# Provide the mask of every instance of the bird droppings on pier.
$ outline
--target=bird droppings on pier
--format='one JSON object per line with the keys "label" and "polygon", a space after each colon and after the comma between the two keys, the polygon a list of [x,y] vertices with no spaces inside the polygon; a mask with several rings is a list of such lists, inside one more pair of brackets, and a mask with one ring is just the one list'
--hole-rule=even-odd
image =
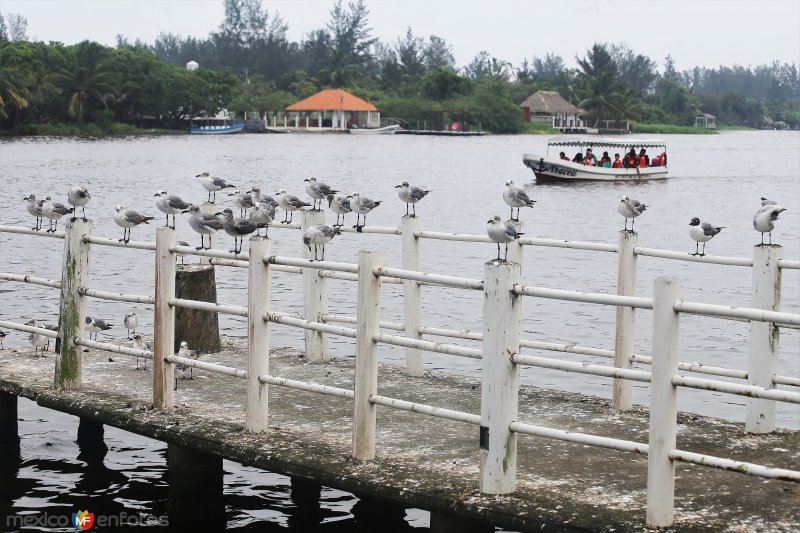
{"label": "bird droppings on pier", "polygon": [[[53,353],[34,359],[32,348],[0,350],[0,390],[32,398],[41,405],[278,473],[310,479],[330,487],[442,513],[459,514],[516,530],[559,531],[570,529],[645,531],[647,456],[518,435],[517,492],[504,496],[481,495],[478,489],[479,427],[378,406],[377,460],[364,463],[351,458],[352,401],[273,386],[269,386],[270,425],[267,432],[257,435],[244,430],[245,381],[196,369],[193,380],[179,380],[175,410],[166,413],[152,407],[152,368],[136,370],[135,358],[119,355],[110,360],[104,352],[91,350],[83,355],[83,390],[53,390]],[[795,484],[680,463],[676,464],[676,514],[674,530],[759,531],[797,531],[800,527],[800,488]],[[648,411],[640,406],[625,412],[613,411],[607,399],[521,386],[519,421],[576,432],[584,432],[647,443]],[[743,424],[681,412],[678,419],[678,448],[750,462],[796,469],[800,466],[800,431],[781,430],[765,435],[745,435]],[[380,365],[378,391],[382,395],[474,413],[480,410],[481,379],[429,371],[422,377],[409,377],[400,366]],[[353,358],[334,358],[324,364],[310,364],[299,350],[271,349],[270,374],[352,390],[354,370]],[[221,353],[201,354],[204,361],[239,368],[246,367],[246,340],[223,337]],[[111,342],[129,345],[124,336]]]}

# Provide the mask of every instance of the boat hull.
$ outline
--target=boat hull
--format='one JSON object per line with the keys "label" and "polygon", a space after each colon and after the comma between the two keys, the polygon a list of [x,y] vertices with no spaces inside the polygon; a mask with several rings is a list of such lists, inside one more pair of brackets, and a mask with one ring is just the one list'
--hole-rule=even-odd
{"label": "boat hull", "polygon": [[192,127],[189,131],[193,134],[231,134],[240,133],[244,128],[244,124],[239,125],[235,125],[220,127],[213,126],[207,127]]}
{"label": "boat hull", "polygon": [[635,181],[667,179],[667,166],[658,167],[622,168],[613,168],[586,166],[578,163],[531,154],[523,154],[523,163],[534,172],[537,182],[556,181]]}
{"label": "boat hull", "polygon": [[348,129],[349,133],[354,134],[370,135],[383,134],[393,135],[401,127],[398,125],[392,125],[379,128],[363,128],[365,129],[354,128]]}

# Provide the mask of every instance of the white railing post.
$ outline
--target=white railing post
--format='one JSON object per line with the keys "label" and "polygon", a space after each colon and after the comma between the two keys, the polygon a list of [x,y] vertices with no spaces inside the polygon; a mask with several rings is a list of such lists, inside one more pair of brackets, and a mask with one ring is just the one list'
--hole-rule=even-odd
{"label": "white railing post", "polygon": [[[520,244],[518,239],[516,239],[509,243],[508,244],[508,248],[507,261],[519,264],[521,272],[523,264],[523,246]],[[518,233],[524,233],[524,224],[520,221],[513,221],[512,223],[514,224]]]}
{"label": "white railing post", "polygon": [[[619,234],[618,261],[618,295],[627,296],[635,296],[637,280],[637,257],[634,252],[634,248],[638,245],[638,234],[622,230]],[[635,309],[631,307],[617,306],[616,311],[615,359],[615,368],[632,369],[631,359],[635,334]],[[629,410],[632,406],[632,382],[626,379],[614,378],[613,385],[612,408],[620,410]]]}
{"label": "white railing post", "polygon": [[86,298],[80,294],[79,290],[88,286],[89,270],[90,244],[83,242],[83,237],[91,235],[92,222],[80,219],[76,219],[66,222],[65,237],[60,294],[58,331],[60,342],[56,350],[54,382],[55,387],[69,389],[80,388],[82,383],[81,367],[82,363],[82,348],[74,343],[74,338],[83,336],[86,311]]}
{"label": "white railing post", "polygon": [[484,311],[480,447],[480,492],[491,494],[506,494],[514,491],[516,483],[516,453],[517,435],[508,429],[511,422],[516,421],[518,411],[519,367],[510,360],[513,354],[519,353],[521,322],[521,298],[512,292],[512,287],[520,282],[520,266],[516,263],[493,260],[485,263],[484,286]]}
{"label": "white railing post", "polygon": [[[304,315],[306,320],[320,323],[322,315],[328,313],[327,279],[319,276],[319,270],[311,268],[302,268],[304,304]],[[313,330],[304,329],[306,359],[314,363],[320,363],[328,361],[330,357],[330,344],[328,334]],[[312,226],[324,223],[325,216],[322,210],[301,211],[301,229],[300,233],[301,239],[307,229]],[[301,240],[302,254],[303,259],[314,259],[314,254]]]}
{"label": "white railing post", "polygon": [[263,237],[250,237],[249,243],[248,300],[248,351],[247,374],[246,427],[251,432],[265,431],[268,427],[268,385],[259,383],[259,376],[269,374],[269,323],[262,318],[270,311],[270,264],[262,260],[271,253],[271,241]]}
{"label": "white railing post", "polygon": [[648,471],[647,492],[647,514],[646,522],[648,527],[669,527],[673,524],[674,502],[674,462],[669,456],[676,444],[677,400],[677,388],[673,385],[672,380],[678,369],[679,327],[679,315],[672,306],[681,298],[681,285],[677,279],[669,277],[659,277],[655,282],[653,309],[652,357],[650,404]]}
{"label": "white railing post", "polygon": [[371,396],[377,393],[378,346],[373,337],[379,332],[380,310],[380,277],[376,276],[373,271],[382,265],[383,254],[379,252],[360,251],[359,258],[357,301],[357,324],[354,399],[353,433],[352,438],[353,458],[357,460],[373,460],[375,455],[376,406],[370,402]]}
{"label": "white railing post", "polygon": [[155,254],[156,266],[154,320],[153,398],[155,407],[167,410],[174,408],[174,365],[163,360],[166,355],[174,355],[175,315],[175,308],[169,304],[169,300],[175,297],[175,284],[176,266],[175,255],[168,249],[176,243],[175,232],[171,227],[159,227],[156,231],[156,249]]}
{"label": "white railing post", "polygon": [[[404,318],[405,334],[408,338],[420,340],[423,336],[418,332],[421,325],[421,287],[418,282],[411,280],[403,280],[404,294]],[[407,215],[401,218],[402,248],[402,264],[404,269],[409,270],[420,271],[420,239],[414,234],[418,229],[418,219]],[[424,363],[422,350],[415,348],[406,348],[406,373],[411,376],[421,376],[424,372]]]}
{"label": "white railing post", "polygon": [[[750,330],[748,374],[748,384],[769,389],[774,388],[773,376],[776,372],[779,347],[779,328],[772,323],[757,321],[750,321]],[[780,306],[781,288],[781,271],[777,264],[783,255],[783,248],[778,245],[756,245],[754,249],[753,262],[752,307],[772,311],[778,311]],[[747,397],[746,409],[745,430],[749,433],[771,433],[775,428],[776,405],[774,401]]]}

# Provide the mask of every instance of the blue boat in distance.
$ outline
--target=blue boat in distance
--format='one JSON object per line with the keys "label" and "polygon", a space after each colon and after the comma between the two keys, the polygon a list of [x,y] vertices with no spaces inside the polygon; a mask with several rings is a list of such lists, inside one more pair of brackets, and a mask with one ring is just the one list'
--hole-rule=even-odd
{"label": "blue boat in distance", "polygon": [[239,121],[227,117],[223,118],[215,117],[201,117],[191,119],[190,133],[195,134],[228,134],[239,133],[244,129],[245,125],[244,121]]}

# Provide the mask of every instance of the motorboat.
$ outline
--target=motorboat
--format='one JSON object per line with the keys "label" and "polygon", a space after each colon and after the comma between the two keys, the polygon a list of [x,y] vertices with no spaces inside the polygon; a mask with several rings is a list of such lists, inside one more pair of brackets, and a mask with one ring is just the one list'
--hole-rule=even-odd
{"label": "motorboat", "polygon": [[245,128],[245,123],[228,117],[223,118],[213,117],[201,117],[191,119],[190,133],[195,134],[231,134],[240,132]]}
{"label": "motorboat", "polygon": [[400,129],[400,125],[396,124],[375,128],[362,128],[352,127],[348,129],[349,133],[354,134],[387,134],[391,135],[395,134],[398,129]]}
{"label": "motorboat", "polygon": [[[523,163],[534,172],[537,182],[556,181],[629,181],[667,179],[667,166],[666,145],[663,140],[622,138],[570,137],[559,137],[548,140],[547,152],[543,154],[527,153],[523,154]],[[650,165],[627,168],[623,167],[618,168],[573,162],[570,153],[575,147],[584,155],[588,147],[599,160],[603,152],[608,152],[613,162],[615,154],[620,154],[622,160],[632,148],[637,155],[644,147],[650,158]],[[559,153],[564,153],[570,159],[563,159]]]}

